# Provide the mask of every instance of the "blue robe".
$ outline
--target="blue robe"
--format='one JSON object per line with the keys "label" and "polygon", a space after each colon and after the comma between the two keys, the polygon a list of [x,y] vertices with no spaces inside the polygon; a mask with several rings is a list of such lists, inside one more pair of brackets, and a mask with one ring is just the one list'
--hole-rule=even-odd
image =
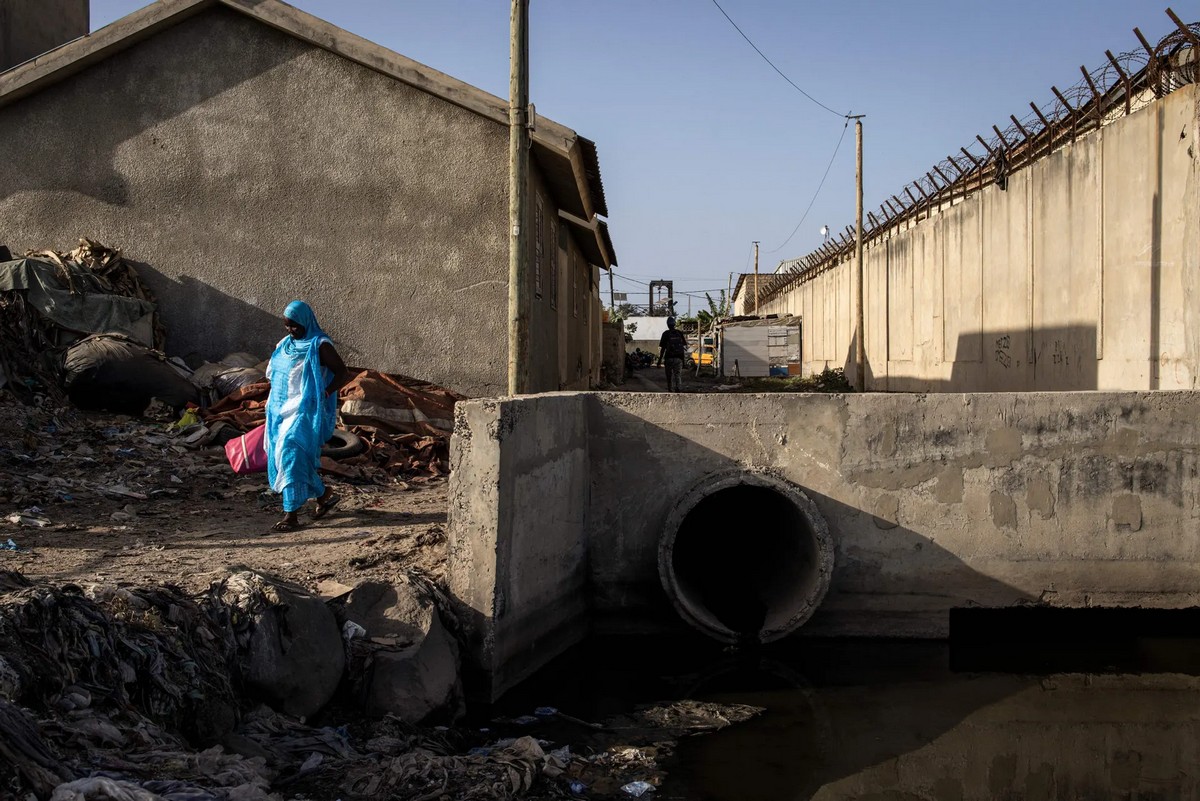
{"label": "blue robe", "polygon": [[322,447],[332,435],[336,424],[337,397],[326,392],[333,373],[321,364],[319,352],[321,344],[332,341],[319,326],[312,310],[306,303],[296,300],[289,304],[285,312],[286,318],[304,327],[304,338],[286,337],[279,342],[270,360],[267,373],[271,386],[266,412],[266,442],[268,477],[272,490],[281,494],[285,512],[297,512],[309,498],[320,498],[326,490],[318,474]]}

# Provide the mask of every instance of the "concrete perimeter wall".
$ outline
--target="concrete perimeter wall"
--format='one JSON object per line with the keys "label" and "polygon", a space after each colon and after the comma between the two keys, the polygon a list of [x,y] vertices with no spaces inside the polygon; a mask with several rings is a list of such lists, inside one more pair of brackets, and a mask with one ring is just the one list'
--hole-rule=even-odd
{"label": "concrete perimeter wall", "polygon": [[[899,391],[1006,391],[1197,388],[1200,372],[1200,85],[1188,85],[1124,118],[1070,143],[1010,176],[1006,190],[993,186],[869,244],[864,253],[865,338],[869,389]],[[853,259],[837,263],[761,306],[763,313],[800,314],[804,319],[804,373],[853,366]]]}
{"label": "concrete perimeter wall", "polygon": [[[501,691],[557,652],[549,646],[582,636],[583,609],[625,628],[683,627],[662,590],[656,559],[665,521],[680,497],[712,475],[765,470],[802,488],[824,516],[836,546],[830,591],[802,632],[831,635],[945,637],[951,608],[1022,605],[1179,608],[1200,603],[1200,435],[1200,392],[1009,394],[656,396],[616,393],[580,393],[460,404],[451,481],[451,590],[472,611],[474,658]],[[756,538],[778,522],[746,507],[741,528],[729,532],[730,547],[756,549]]]}

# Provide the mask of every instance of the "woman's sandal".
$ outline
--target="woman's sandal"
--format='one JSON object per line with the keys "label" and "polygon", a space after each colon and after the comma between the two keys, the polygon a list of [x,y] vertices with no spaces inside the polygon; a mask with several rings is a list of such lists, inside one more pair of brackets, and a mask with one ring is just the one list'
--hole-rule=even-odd
{"label": "woman's sandal", "polygon": [[296,521],[280,520],[275,523],[271,528],[271,532],[290,532],[295,531],[301,528],[301,524],[297,519]]}
{"label": "woman's sandal", "polygon": [[315,509],[312,514],[312,519],[317,520],[321,519],[337,506],[341,499],[337,494],[332,494],[326,502],[322,503],[318,501]]}

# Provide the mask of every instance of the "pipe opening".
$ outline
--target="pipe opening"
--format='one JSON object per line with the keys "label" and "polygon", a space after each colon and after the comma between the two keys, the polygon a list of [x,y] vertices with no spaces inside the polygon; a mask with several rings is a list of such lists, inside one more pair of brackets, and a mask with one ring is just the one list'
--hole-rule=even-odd
{"label": "pipe opening", "polygon": [[722,482],[696,494],[700,498],[677,518],[678,524],[669,529],[660,552],[660,567],[668,594],[685,620],[711,636],[726,642],[776,639],[798,628],[808,619],[828,587],[832,555],[826,524],[805,494],[781,481],[759,478],[753,481]]}

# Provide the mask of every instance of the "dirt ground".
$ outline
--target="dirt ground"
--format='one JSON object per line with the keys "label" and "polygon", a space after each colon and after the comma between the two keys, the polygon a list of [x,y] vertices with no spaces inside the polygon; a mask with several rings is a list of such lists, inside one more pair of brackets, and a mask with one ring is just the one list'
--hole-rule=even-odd
{"label": "dirt ground", "polygon": [[440,578],[444,569],[447,500],[445,479],[419,483],[387,479],[387,483],[351,482],[326,476],[342,499],[338,507],[320,522],[302,514],[303,529],[283,534],[270,531],[281,512],[277,497],[269,492],[265,475],[234,476],[221,449],[189,450],[161,423],[120,416],[33,408],[0,399],[0,570],[16,570],[31,578],[63,583],[171,584],[198,592],[240,566],[269,572],[315,590],[327,579],[350,585],[367,578],[391,579],[406,567]]}

